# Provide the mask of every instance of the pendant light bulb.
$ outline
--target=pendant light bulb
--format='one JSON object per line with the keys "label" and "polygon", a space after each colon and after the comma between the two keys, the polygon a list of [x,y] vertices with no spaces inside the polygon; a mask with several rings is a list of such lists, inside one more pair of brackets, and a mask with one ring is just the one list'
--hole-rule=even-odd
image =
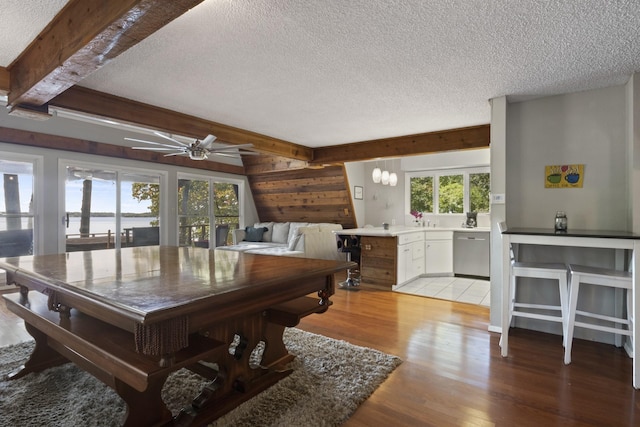
{"label": "pendant light bulb", "polygon": [[382,172],[380,168],[376,165],[372,173],[372,179],[374,183],[380,183],[382,176]]}
{"label": "pendant light bulb", "polygon": [[398,181],[398,178],[396,173],[394,172],[392,172],[389,177],[389,185],[392,186],[396,186]]}
{"label": "pendant light bulb", "polygon": [[386,169],[384,172],[383,170],[381,177],[381,181],[383,185],[388,185],[390,182],[390,175],[388,171]]}

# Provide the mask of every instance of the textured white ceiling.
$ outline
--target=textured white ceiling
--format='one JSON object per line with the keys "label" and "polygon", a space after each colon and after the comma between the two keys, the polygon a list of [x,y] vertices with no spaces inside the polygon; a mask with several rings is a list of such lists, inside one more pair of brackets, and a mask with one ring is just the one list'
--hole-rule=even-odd
{"label": "textured white ceiling", "polygon": [[[633,71],[640,71],[640,0],[548,0],[347,0],[207,0],[85,79],[80,85],[312,147],[345,143],[490,123],[489,99],[505,95],[515,100],[530,96],[546,96],[626,83]],[[46,0],[3,0],[0,33],[0,66],[7,66],[44,25],[36,16],[54,15],[62,2]]]}

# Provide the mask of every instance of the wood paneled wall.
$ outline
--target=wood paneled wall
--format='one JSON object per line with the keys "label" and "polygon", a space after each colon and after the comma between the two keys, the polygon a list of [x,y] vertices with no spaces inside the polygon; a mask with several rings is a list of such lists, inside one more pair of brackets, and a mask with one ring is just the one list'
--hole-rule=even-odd
{"label": "wood paneled wall", "polygon": [[357,227],[352,200],[344,165],[333,165],[320,168],[308,168],[305,162],[279,157],[266,156],[244,157],[245,169],[260,221],[328,222],[341,224],[345,228]]}

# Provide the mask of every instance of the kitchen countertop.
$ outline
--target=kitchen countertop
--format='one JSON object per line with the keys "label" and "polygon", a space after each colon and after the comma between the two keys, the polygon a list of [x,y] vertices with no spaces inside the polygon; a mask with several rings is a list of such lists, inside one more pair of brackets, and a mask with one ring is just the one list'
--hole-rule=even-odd
{"label": "kitchen countertop", "polygon": [[386,230],[381,227],[358,228],[352,229],[335,230],[334,234],[345,235],[374,236],[381,237],[393,237],[405,234],[420,232],[458,231],[459,232],[490,232],[490,227],[476,227],[472,228],[456,227],[427,227],[405,226],[390,226],[388,230]]}

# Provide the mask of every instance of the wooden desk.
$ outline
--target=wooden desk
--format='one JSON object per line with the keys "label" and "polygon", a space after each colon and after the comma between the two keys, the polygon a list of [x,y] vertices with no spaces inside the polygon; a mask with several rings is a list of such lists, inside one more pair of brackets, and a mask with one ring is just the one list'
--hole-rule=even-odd
{"label": "wooden desk", "polygon": [[[503,233],[502,244],[503,269],[502,274],[502,340],[501,354],[504,358],[508,355],[509,303],[512,297],[510,293],[510,267],[510,259],[509,244],[546,245],[591,248],[606,248],[626,250],[632,251],[632,259],[630,267],[633,273],[633,305],[634,320],[640,311],[640,292],[637,292],[639,279],[637,273],[640,267],[640,258],[638,250],[640,246],[640,234],[620,231],[576,230],[571,229],[564,233],[557,233],[552,229],[524,228],[510,228]],[[636,348],[640,338],[639,328],[635,327],[633,333],[633,388],[640,388],[640,361],[638,360]]]}
{"label": "wooden desk", "polygon": [[[281,366],[292,359],[281,340],[285,326],[295,326],[304,315],[325,312],[330,304],[329,298],[334,292],[334,274],[354,265],[347,262],[245,254],[232,251],[211,251],[204,249],[153,246],[10,258],[0,262],[0,268],[7,270],[7,282],[21,286],[20,296],[5,296],[8,308],[25,319],[27,330],[36,340],[36,349],[24,366],[13,374],[13,378],[71,361],[88,371],[113,388],[127,403],[126,425],[135,426],[171,423],[173,418],[159,395],[169,373],[185,366],[213,381],[175,421],[183,425],[193,422],[198,425],[211,421],[288,375]],[[260,367],[249,363],[249,355],[261,340],[266,344]],[[199,360],[217,363],[219,368],[215,371]],[[239,338],[235,351],[228,347]],[[317,292],[318,298],[307,296]]]}

